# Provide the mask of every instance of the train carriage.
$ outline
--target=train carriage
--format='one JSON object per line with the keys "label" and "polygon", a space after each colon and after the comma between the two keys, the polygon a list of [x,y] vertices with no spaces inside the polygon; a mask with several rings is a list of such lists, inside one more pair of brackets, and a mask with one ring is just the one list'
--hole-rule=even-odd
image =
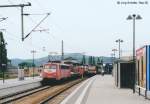
{"label": "train carriage", "polygon": [[89,75],[95,75],[96,73],[96,66],[88,66],[87,73]]}

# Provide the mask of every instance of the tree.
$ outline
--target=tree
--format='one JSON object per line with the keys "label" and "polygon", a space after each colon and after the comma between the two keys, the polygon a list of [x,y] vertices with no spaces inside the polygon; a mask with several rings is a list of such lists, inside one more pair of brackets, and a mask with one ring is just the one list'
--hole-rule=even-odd
{"label": "tree", "polygon": [[92,57],[90,55],[88,59],[88,64],[91,65],[92,63]]}
{"label": "tree", "polygon": [[103,64],[103,59],[101,59],[101,64]]}
{"label": "tree", "polygon": [[0,71],[6,71],[7,67],[7,59],[8,61],[7,56],[7,52],[6,45],[5,41],[3,37],[3,33],[1,31],[0,34]]}
{"label": "tree", "polygon": [[85,55],[84,54],[81,62],[82,66],[83,65],[87,64],[86,63]]}
{"label": "tree", "polygon": [[95,58],[93,55],[92,60],[92,65],[96,65]]}
{"label": "tree", "polygon": [[102,63],[100,62],[100,58],[98,56],[97,63],[98,64]]}

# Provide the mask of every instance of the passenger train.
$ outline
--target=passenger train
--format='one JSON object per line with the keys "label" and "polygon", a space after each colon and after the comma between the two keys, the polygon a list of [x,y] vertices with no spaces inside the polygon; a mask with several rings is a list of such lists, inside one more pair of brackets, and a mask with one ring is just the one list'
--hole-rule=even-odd
{"label": "passenger train", "polygon": [[69,64],[65,64],[60,62],[56,63],[57,62],[49,62],[43,65],[43,69],[41,73],[41,78],[42,76],[43,80],[57,80],[55,81],[69,78],[76,76],[79,77],[83,76],[82,77],[86,75],[92,75],[96,74],[96,68],[94,65],[93,67],[91,66],[85,65],[87,66],[77,65]]}

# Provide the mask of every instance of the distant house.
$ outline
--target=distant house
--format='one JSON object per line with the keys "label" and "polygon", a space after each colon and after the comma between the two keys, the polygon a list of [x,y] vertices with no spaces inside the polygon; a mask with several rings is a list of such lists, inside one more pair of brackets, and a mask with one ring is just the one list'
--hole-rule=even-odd
{"label": "distant house", "polygon": [[33,67],[27,68],[28,67],[24,68],[24,76],[26,77],[30,77],[34,75],[35,76],[39,76],[42,71],[42,67],[38,67],[32,68]]}
{"label": "distant house", "polygon": [[18,75],[18,67],[14,66],[11,64],[11,60],[8,60],[7,67],[7,71],[5,73],[6,76],[12,78],[19,76]]}

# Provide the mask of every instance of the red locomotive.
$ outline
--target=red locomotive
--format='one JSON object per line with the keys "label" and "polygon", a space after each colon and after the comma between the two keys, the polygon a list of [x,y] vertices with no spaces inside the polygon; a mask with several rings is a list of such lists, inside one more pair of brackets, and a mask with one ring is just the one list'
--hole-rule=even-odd
{"label": "red locomotive", "polygon": [[49,79],[60,80],[66,78],[71,77],[71,66],[66,64],[56,63],[46,63],[48,64],[44,64],[43,68],[44,68],[41,75],[43,78],[44,79]]}

